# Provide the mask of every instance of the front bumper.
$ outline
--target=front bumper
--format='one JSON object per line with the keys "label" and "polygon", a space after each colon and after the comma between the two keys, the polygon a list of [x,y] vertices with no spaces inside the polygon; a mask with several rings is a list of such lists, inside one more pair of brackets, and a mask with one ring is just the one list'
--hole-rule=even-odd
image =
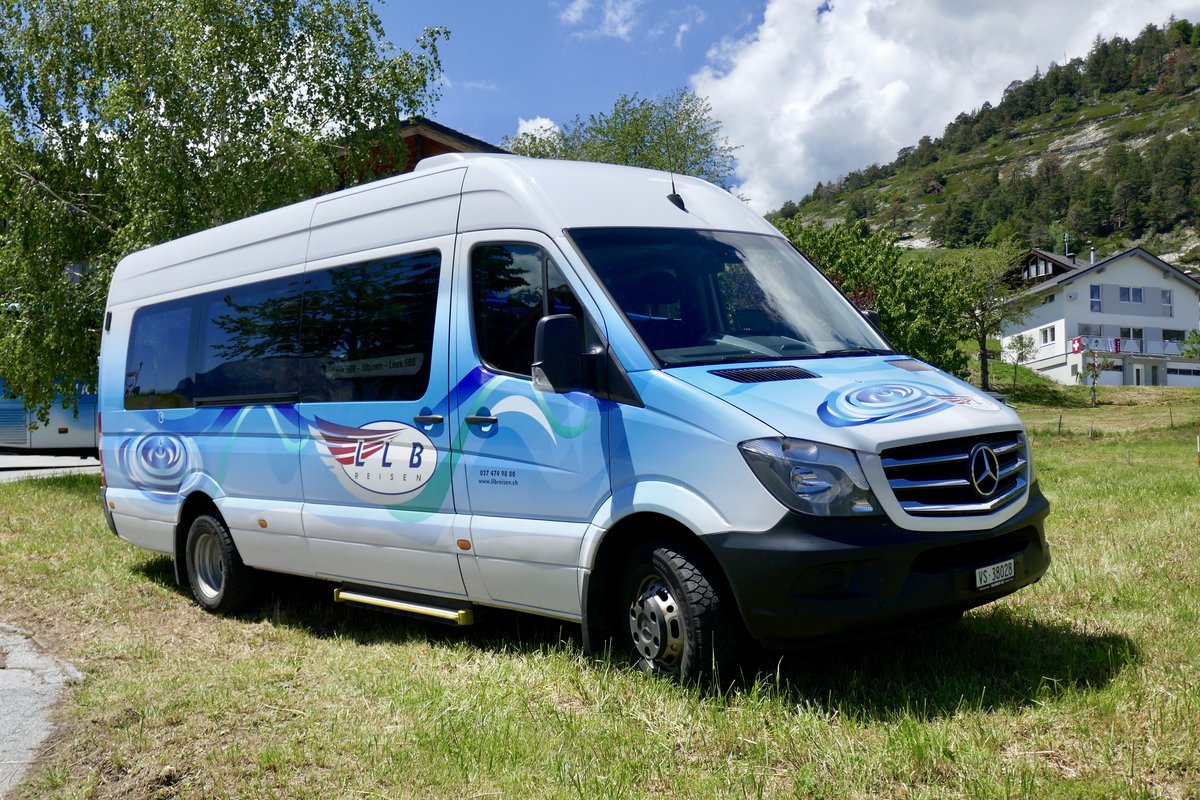
{"label": "front bumper", "polygon": [[[791,513],[775,528],[767,532],[714,534],[704,538],[728,579],[749,633],[767,647],[786,648],[883,632],[955,614],[998,599],[1040,579],[1051,562],[1044,534],[1044,521],[1050,506],[1034,483],[1025,508],[1008,522],[991,530],[945,534],[920,533],[900,528],[883,516],[858,520],[814,518]],[[981,590],[974,589],[975,569],[1009,559],[1014,558],[1015,577],[1000,585]]]}

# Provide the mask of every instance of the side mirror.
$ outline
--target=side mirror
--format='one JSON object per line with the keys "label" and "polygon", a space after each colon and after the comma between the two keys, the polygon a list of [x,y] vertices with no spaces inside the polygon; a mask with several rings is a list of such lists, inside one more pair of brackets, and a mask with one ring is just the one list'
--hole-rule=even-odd
{"label": "side mirror", "polygon": [[882,332],[882,321],[878,312],[873,309],[860,309],[861,313],[866,320],[877,330]]}
{"label": "side mirror", "polygon": [[578,318],[572,315],[560,314],[543,317],[537,324],[534,345],[534,360],[532,366],[533,387],[538,391],[562,393],[583,388],[583,375],[582,337]]}

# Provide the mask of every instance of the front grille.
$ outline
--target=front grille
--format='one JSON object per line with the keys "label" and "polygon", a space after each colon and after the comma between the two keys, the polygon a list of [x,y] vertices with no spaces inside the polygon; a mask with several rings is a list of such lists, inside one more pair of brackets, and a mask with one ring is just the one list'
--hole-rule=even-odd
{"label": "front grille", "polygon": [[802,368],[790,366],[782,367],[762,367],[713,370],[710,373],[739,383],[756,383],[815,378],[818,375]]}
{"label": "front grille", "polygon": [[912,516],[935,517],[984,515],[993,513],[1022,497],[1028,484],[1029,466],[1025,436],[1019,430],[979,436],[971,436],[888,449],[881,454],[883,467],[892,491],[903,510]]}

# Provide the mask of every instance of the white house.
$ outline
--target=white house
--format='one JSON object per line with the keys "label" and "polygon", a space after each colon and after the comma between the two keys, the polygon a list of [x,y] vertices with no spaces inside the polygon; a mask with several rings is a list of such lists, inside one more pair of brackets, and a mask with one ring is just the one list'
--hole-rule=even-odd
{"label": "white house", "polygon": [[1077,383],[1087,353],[1094,352],[1111,360],[1114,365],[1099,378],[1102,385],[1174,385],[1200,387],[1200,360],[1181,357],[1181,343],[1190,330],[1200,328],[1200,282],[1138,246],[1100,261],[1085,262],[1040,250],[1031,250],[1022,274],[1034,303],[1027,319],[1003,330],[1002,344],[1005,348],[1015,335],[1030,335],[1037,349],[1033,360],[1024,364],[1063,384]]}

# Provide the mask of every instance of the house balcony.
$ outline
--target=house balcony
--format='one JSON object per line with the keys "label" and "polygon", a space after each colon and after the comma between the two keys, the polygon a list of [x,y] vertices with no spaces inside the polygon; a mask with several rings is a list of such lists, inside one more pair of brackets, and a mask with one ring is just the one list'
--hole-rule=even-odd
{"label": "house balcony", "polygon": [[[1121,338],[1119,348],[1121,353],[1132,353],[1155,356],[1180,356],[1182,352],[1182,344],[1174,341],[1159,341],[1142,338]],[[1084,348],[1093,350],[1097,352],[1116,352],[1115,338],[1082,336]]]}

